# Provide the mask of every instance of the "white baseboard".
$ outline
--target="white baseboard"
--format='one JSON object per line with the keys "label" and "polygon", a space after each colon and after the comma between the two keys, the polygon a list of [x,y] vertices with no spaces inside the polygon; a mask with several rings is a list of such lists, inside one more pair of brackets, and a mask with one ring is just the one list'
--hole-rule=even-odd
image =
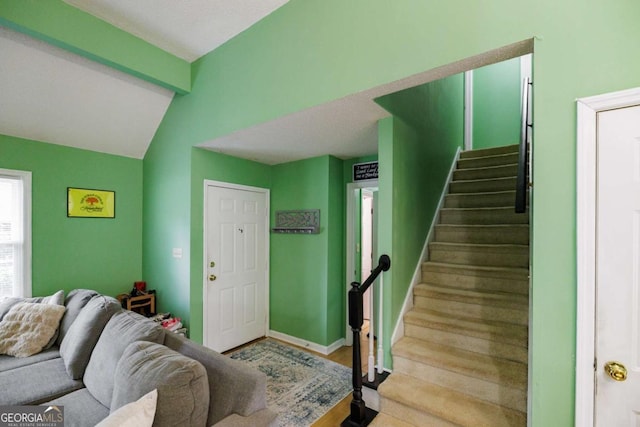
{"label": "white baseboard", "polygon": [[418,262],[403,304],[400,315],[397,320],[391,340],[391,346],[404,336],[404,325],[403,318],[405,314],[413,308],[413,293],[414,287],[422,281],[422,265],[428,258],[428,245],[433,239],[435,226],[438,222],[439,218],[439,213],[444,204],[445,197],[448,192],[448,186],[452,179],[461,150],[459,146],[457,150],[450,168],[449,173],[442,190],[440,199],[438,203],[434,217],[431,224]]}
{"label": "white baseboard", "polygon": [[345,345],[345,339],[341,338],[328,346],[324,346],[319,344],[292,336],[273,330],[269,330],[268,336],[297,346],[311,350],[324,355],[328,355]]}

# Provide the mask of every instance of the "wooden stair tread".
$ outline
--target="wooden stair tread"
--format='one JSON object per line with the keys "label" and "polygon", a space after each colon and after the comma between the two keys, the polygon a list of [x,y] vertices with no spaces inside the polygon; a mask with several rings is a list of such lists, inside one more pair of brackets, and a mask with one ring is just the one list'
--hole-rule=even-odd
{"label": "wooden stair tread", "polygon": [[380,393],[383,399],[398,400],[406,405],[427,413],[432,414],[458,425],[464,426],[509,427],[526,425],[526,414],[475,398],[469,396],[444,387],[439,386],[401,374],[392,374],[387,381],[380,386]]}
{"label": "wooden stair tread", "polygon": [[525,364],[478,353],[438,344],[410,337],[402,337],[393,347],[392,353],[394,357],[402,357],[450,371],[455,372],[471,377],[499,384],[509,388],[525,390],[527,386],[527,368]]}

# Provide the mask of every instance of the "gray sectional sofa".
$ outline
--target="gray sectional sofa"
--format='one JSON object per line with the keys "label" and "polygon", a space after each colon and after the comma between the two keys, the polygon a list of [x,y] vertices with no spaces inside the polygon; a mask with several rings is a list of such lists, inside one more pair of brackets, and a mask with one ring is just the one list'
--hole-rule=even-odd
{"label": "gray sectional sofa", "polygon": [[264,374],[180,336],[164,330],[157,324],[135,313],[123,310],[117,300],[89,290],[74,290],[65,298],[66,311],[58,330],[58,337],[52,347],[30,357],[18,358],[0,355],[0,405],[64,405],[65,427],[94,426],[121,406],[135,401],[153,389],[158,389],[158,395],[154,426],[274,426],[277,415],[266,408],[266,378]]}

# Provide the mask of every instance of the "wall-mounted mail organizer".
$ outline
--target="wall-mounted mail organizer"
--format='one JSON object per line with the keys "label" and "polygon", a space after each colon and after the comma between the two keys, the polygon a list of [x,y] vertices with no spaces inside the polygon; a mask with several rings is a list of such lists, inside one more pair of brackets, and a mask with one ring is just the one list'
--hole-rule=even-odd
{"label": "wall-mounted mail organizer", "polygon": [[320,231],[320,209],[311,209],[309,210],[298,210],[276,211],[275,226],[271,229],[275,233],[306,234],[318,234]]}

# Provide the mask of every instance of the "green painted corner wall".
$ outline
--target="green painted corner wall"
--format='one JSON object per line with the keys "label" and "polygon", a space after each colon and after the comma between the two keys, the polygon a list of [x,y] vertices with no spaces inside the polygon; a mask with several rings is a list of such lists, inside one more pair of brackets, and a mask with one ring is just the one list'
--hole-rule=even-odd
{"label": "green painted corner wall", "polygon": [[327,347],[344,336],[344,294],[342,286],[344,274],[342,263],[344,248],[342,244],[344,211],[343,168],[342,161],[331,156],[323,156],[274,166],[272,173],[271,212],[271,225],[275,224],[275,212],[279,210],[320,209],[320,233],[308,235],[282,234],[272,233],[270,244],[271,267],[270,282],[270,328],[275,331]]}
{"label": "green painted corner wall", "polygon": [[[388,130],[381,132],[380,151],[385,173],[382,179],[391,181],[391,195],[387,184],[380,189],[380,205],[390,204],[391,209],[379,210],[379,251],[392,257],[392,269],[385,275],[384,298],[391,303],[385,305],[385,316],[384,335],[386,353],[385,362],[391,369],[392,360],[389,352],[391,337],[418,264],[431,225],[437,214],[437,209],[456,153],[463,146],[464,94],[463,76],[459,74],[381,98],[376,101],[394,114],[390,139]],[[390,149],[394,152],[389,159],[382,157],[382,152]],[[381,231],[391,229],[392,233]],[[382,126],[391,126],[384,122]]]}
{"label": "green painted corner wall", "polygon": [[202,342],[203,336],[203,264],[204,248],[203,244],[204,230],[204,180],[211,180],[262,188],[271,188],[271,166],[210,151],[198,148],[191,148],[191,210],[190,281],[189,292],[190,338],[198,342]]}
{"label": "green painted corner wall", "polygon": [[473,149],[479,149],[510,145],[519,143],[520,133],[520,100],[521,96],[520,67],[520,57],[483,67],[473,71]]}
{"label": "green painted corner wall", "polygon": [[[134,281],[142,279],[141,261],[142,247],[142,161],[139,160],[0,135],[0,168],[32,171],[32,295],[48,295],[60,289],[67,291],[78,288],[90,288],[111,296],[130,291]],[[115,219],[67,218],[67,187],[74,187],[112,190],[116,192],[116,215]]]}

